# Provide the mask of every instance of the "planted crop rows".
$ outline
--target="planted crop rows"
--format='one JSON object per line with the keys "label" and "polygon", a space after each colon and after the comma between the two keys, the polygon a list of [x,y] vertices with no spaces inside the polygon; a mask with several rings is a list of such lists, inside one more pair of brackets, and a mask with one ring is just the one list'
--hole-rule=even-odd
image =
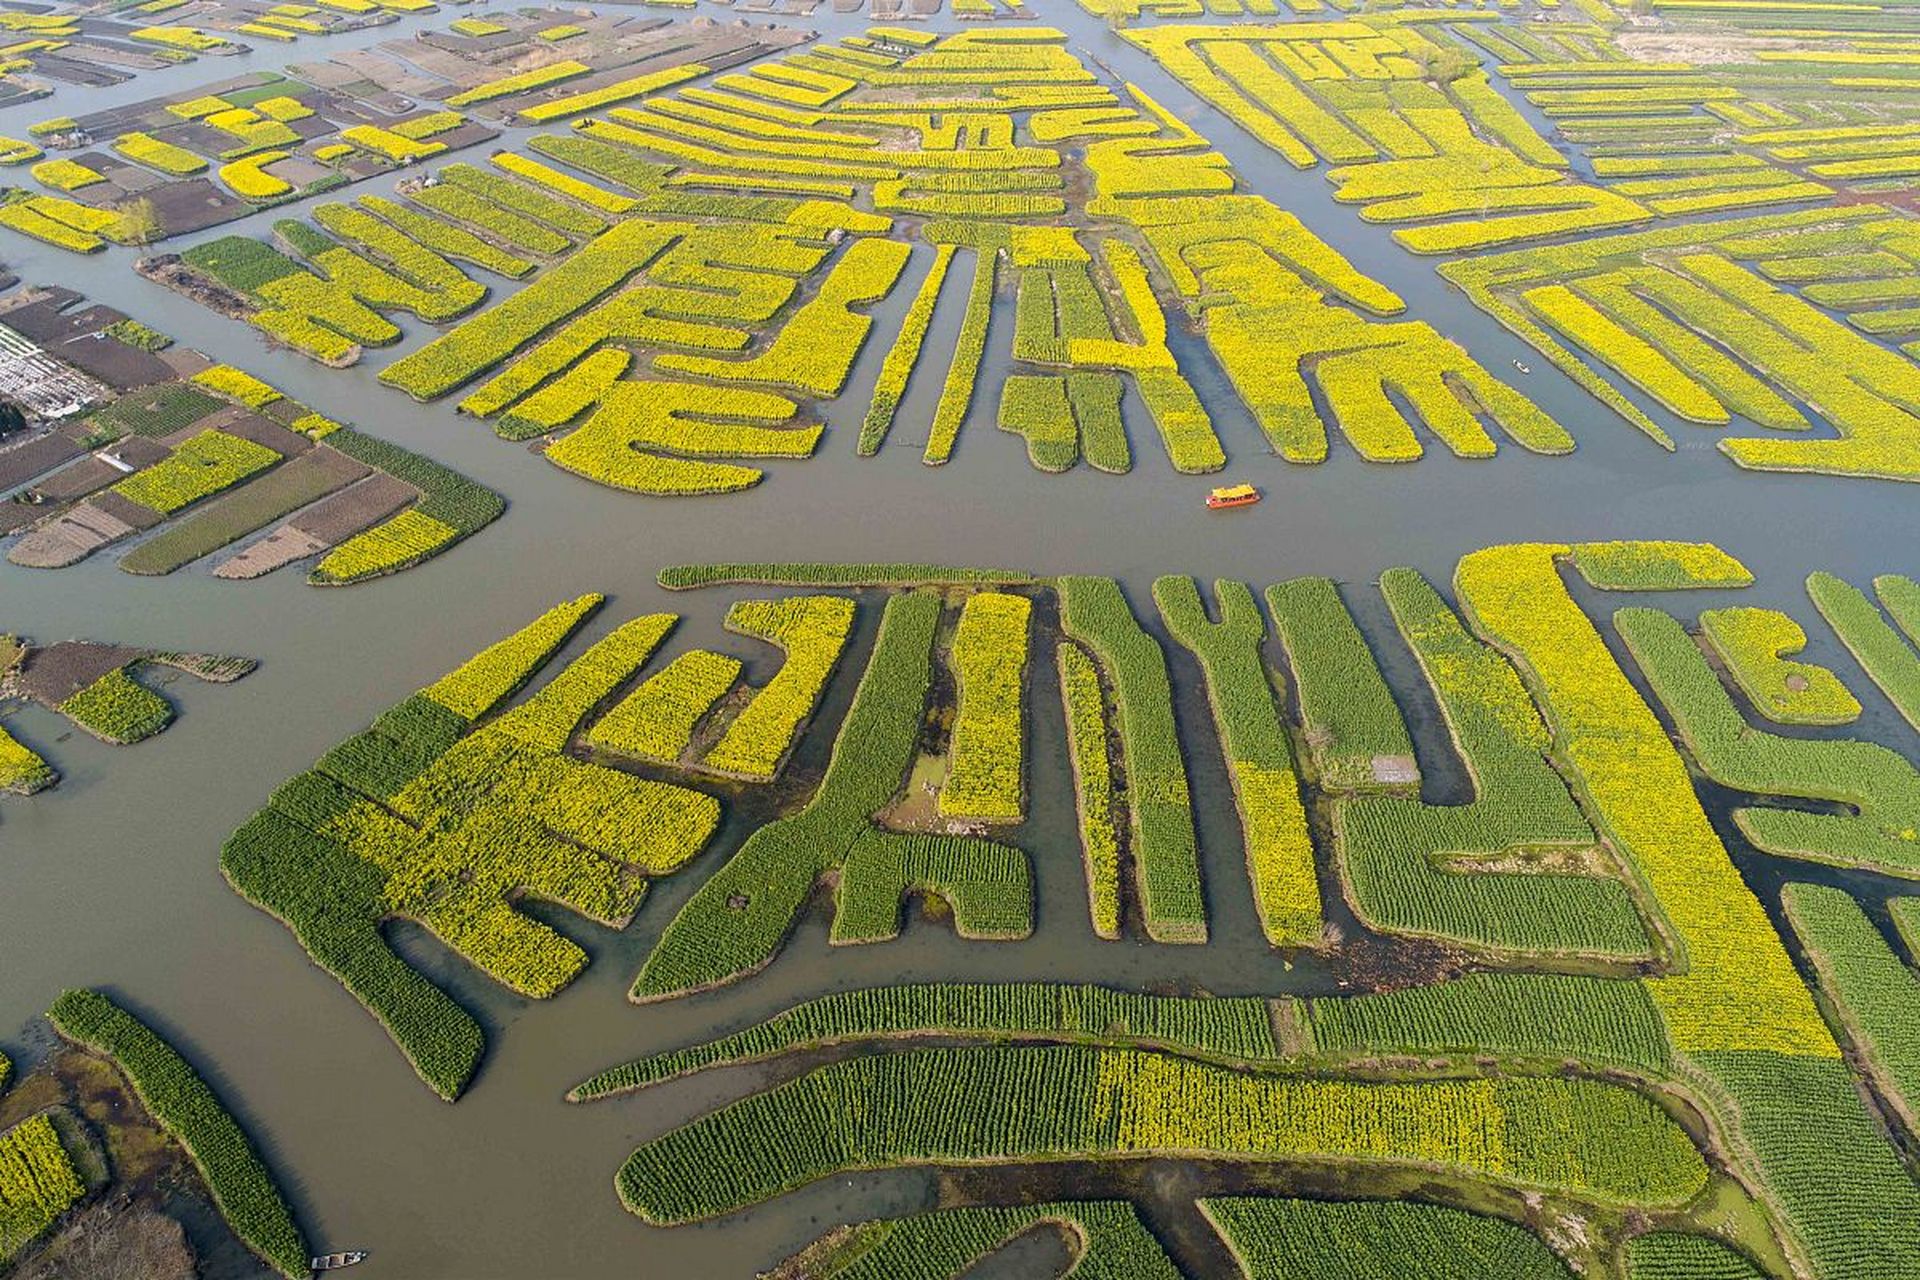
{"label": "planted crop rows", "polygon": [[[1324,459],[1332,425],[1372,461],[1419,458],[1421,426],[1461,457],[1490,457],[1497,432],[1536,452],[1567,452],[1573,440],[1531,401],[1424,322],[1398,319],[1402,301],[1265,198],[1241,194],[1223,156],[1135,85],[1105,86],[1052,30],[1031,28],[1010,40],[975,30],[916,45],[852,36],[693,85],[698,68],[547,98],[547,77],[585,75],[586,65],[560,60],[470,87],[449,105],[509,102],[532,124],[595,111],[483,164],[453,161],[394,201],[375,195],[276,226],[276,244],[228,238],[189,249],[184,265],[243,294],[246,318],[271,336],[331,365],[406,338],[402,325],[458,323],[387,365],[381,380],[423,401],[466,389],[458,405],[512,438],[539,436],[556,465],[614,487],[657,496],[740,492],[763,481],[772,462],[810,457],[821,437],[806,410],[846,396],[878,308],[904,306],[904,320],[874,377],[855,452],[880,451],[906,398],[929,396],[928,435],[911,443],[931,465],[961,456],[983,412],[1022,437],[1036,468],[1128,472],[1134,461],[1122,406],[1133,401],[1178,471],[1219,471],[1228,451],[1184,364],[1211,361],[1224,371],[1275,452],[1296,463]],[[1411,72],[1437,48],[1413,32],[1328,22],[1261,40],[1337,43],[1394,74],[1381,112],[1421,120],[1434,140],[1412,144],[1390,129],[1368,216],[1401,204],[1412,219],[1449,189],[1453,215],[1500,200],[1511,217],[1400,232],[1436,250],[1641,220],[1642,206],[1607,190],[1563,181],[1553,153],[1482,79],[1434,91]],[[364,126],[341,136],[389,162],[429,156],[436,143]],[[1244,35],[1199,28],[1194,45],[1233,59],[1256,55]],[[1205,334],[1207,354],[1175,355],[1168,310]],[[486,307],[487,282],[477,271],[533,276],[527,288]],[[995,299],[1010,284],[1020,296],[1012,334],[994,323]],[[947,118],[907,108],[902,92],[965,107]],[[1492,168],[1481,186],[1457,189],[1434,178]],[[924,273],[909,270],[912,237],[934,248]],[[1269,356],[1254,335],[1278,333],[1287,349]]]}
{"label": "planted crop rows", "polygon": [[[1330,580],[1153,584],[1164,640],[1145,627],[1116,580],[924,565],[686,565],[661,575],[676,589],[799,589],[731,603],[726,629],[785,650],[758,689],[740,680],[749,650],[690,648],[656,659],[675,618],[648,614],[613,628],[563,666],[554,657],[600,604],[592,595],[560,606],[396,707],[289,783],[228,843],[222,864],[237,889],[274,913],[383,1023],[429,1085],[452,1099],[470,1082],[484,1049],[479,1022],[380,936],[385,919],[416,919],[483,973],[525,997],[557,996],[586,965],[587,950],[515,907],[528,891],[613,929],[632,919],[650,880],[684,868],[749,781],[766,789],[754,824],[665,920],[631,987],[633,1000],[660,1002],[753,977],[823,916],[828,943],[881,947],[907,930],[949,929],[969,948],[1080,925],[1039,913],[1028,807],[993,810],[1007,838],[976,835],[985,806],[950,813],[941,793],[1028,800],[1026,743],[1045,715],[1066,731],[1094,934],[1199,944],[1230,882],[1204,885],[1189,779],[1207,767],[1234,787],[1254,913],[1281,954],[1335,950],[1321,888],[1337,884],[1370,936],[1412,938],[1458,965],[1395,989],[1270,996],[1147,993],[1066,982],[914,983],[846,990],[600,1071],[568,1095],[585,1103],[717,1068],[793,1058],[804,1071],[644,1142],[618,1179],[628,1207],[660,1224],[722,1216],[842,1171],[1168,1156],[1235,1163],[1359,1162],[1564,1197],[1607,1213],[1678,1210],[1706,1184],[1704,1152],[1737,1163],[1809,1274],[1890,1276],[1880,1239],[1916,1194],[1849,1077],[1837,1032],[1890,1098],[1906,1092],[1897,995],[1914,981],[1900,956],[1840,890],[1793,887],[1787,908],[1829,1004],[1818,1005],[1701,805],[1682,750],[1714,781],[1760,797],[1734,810],[1738,830],[1760,850],[1906,872],[1894,853],[1911,842],[1912,768],[1890,749],[1829,737],[1786,737],[1747,723],[1732,683],[1675,617],[1638,605],[1612,617],[1657,702],[1644,702],[1567,586],[1648,594],[1750,583],[1741,563],[1708,543],[1504,545],[1465,556],[1448,595],[1409,568],[1381,574],[1379,591],[1412,664],[1387,662]],[[1255,1206],[1227,1232],[1245,1258],[1339,1256],[1369,1276],[1385,1264],[1340,1239],[1437,1241],[1393,1249],[1547,1265],[1510,1227],[1408,1208],[1405,1221]],[[1407,713],[1386,670],[1418,673],[1470,790],[1443,803],[1424,794]],[[1724,609],[1711,615],[1755,688],[1809,633]],[[824,762],[786,768],[843,658],[861,668]],[[1198,676],[1223,754],[1206,767],[1183,750],[1177,687]],[[1039,707],[1031,684],[1052,645],[1064,703]],[[877,629],[865,639],[855,598],[819,587],[878,592]],[[1900,579],[1881,589],[1892,631],[1912,614]],[[1822,579],[1815,596],[1858,633],[1857,609]],[[720,745],[753,741],[756,769],[720,767]],[[1783,795],[1842,801],[1837,813],[1765,802]],[[1711,1121],[1692,1137],[1654,1097]],[[528,697],[519,690],[546,666],[562,668]],[[632,759],[648,776],[593,761]]]}
{"label": "planted crop rows", "polygon": [[185,1148],[208,1185],[223,1217],[244,1243],[277,1271],[290,1278],[307,1275],[309,1255],[306,1244],[270,1171],[260,1160],[247,1137],[203,1079],[155,1032],[99,993],[82,989],[65,992],[47,1015],[62,1036],[106,1058],[124,1074],[156,1121]]}
{"label": "planted crop rows", "polygon": [[[363,584],[433,560],[506,514],[507,498],[410,446],[410,423],[432,416],[619,493],[680,500],[694,521],[626,532],[692,548],[709,496],[793,533],[712,552],[776,557],[818,523],[800,488],[822,466],[907,467],[841,505],[882,533],[862,562],[716,560],[661,569],[660,590],[707,592],[679,613],[566,598],[374,717],[253,803],[220,849],[221,874],[373,1018],[340,1029],[346,1051],[457,1104],[495,1053],[614,983],[654,1029],[573,1071],[566,1103],[634,1107],[613,1193],[650,1230],[785,1214],[896,1185],[894,1217],[832,1228],[769,1275],[919,1280],[1058,1262],[1085,1280],[1171,1280],[1198,1265],[1261,1280],[1912,1280],[1920,1260],[1920,1009],[1920,764],[1920,583],[1837,554],[1797,605],[1716,544],[1668,539],[1506,542],[1435,563],[1445,537],[1387,564],[1295,563],[1296,481],[1392,490],[1492,468],[1519,485],[1617,418],[1656,468],[1766,471],[1739,490],[1920,480],[1919,48],[1901,11],[1856,0],[1090,1],[1059,31],[1016,0],[956,0],[945,16],[873,0],[875,26],[742,22],[490,10],[152,101],[56,106],[0,144],[0,225],[179,291],[310,371],[271,382],[49,285],[0,301],[0,381],[26,420],[0,447],[8,573],[99,560],[197,592],[301,562],[312,585]],[[185,1056],[107,996],[80,988],[56,1002],[50,1071],[118,1072],[239,1240],[277,1273],[307,1275],[312,1251],[273,1173],[282,1143],[255,1145]],[[48,715],[116,746],[201,723],[160,668],[228,681],[250,661],[1,635],[0,787],[11,807],[70,772]],[[0,1269],[115,1209],[100,1190],[127,1171],[112,1083],[51,1104],[34,1083],[0,1096]],[[965,524],[982,513],[1063,538],[1080,503],[1139,538],[1167,513],[1105,493],[1136,469],[1220,537],[1273,553],[1224,565],[969,565]],[[0,12],[0,88],[21,99],[66,63],[111,86],[114,58],[56,57],[115,18]],[[388,21],[427,0],[340,0],[246,12],[206,0],[190,20],[269,41]],[[123,35],[153,63],[242,49],[155,1]],[[356,378],[409,411],[358,427],[293,397],[305,378]],[[1000,465],[1047,474],[1048,503],[926,499]],[[1880,531],[1898,488],[1855,520]]]}

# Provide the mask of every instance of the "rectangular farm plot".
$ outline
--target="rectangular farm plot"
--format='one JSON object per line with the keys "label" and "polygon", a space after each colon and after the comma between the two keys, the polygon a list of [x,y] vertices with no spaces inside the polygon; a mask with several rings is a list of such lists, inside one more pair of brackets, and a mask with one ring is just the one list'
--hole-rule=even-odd
{"label": "rectangular farm plot", "polygon": [[5,188],[0,220],[23,232],[76,251],[90,252],[106,241],[137,246],[219,225],[267,205],[358,181],[429,156],[489,140],[495,134],[455,113],[399,109],[390,117],[340,93],[263,71],[204,87],[183,98],[152,98],[63,120],[54,136],[70,153],[38,163],[30,171],[42,189]]}
{"label": "rectangular farm plot", "polygon": [[369,0],[337,0],[327,7],[201,0],[188,8],[186,0],[147,0],[112,13],[98,9],[60,13],[9,13],[1,43],[13,77],[6,101],[22,101],[48,92],[48,82],[75,87],[74,92],[118,86],[146,73],[209,57],[222,57],[344,31],[366,24],[361,14],[382,11]]}
{"label": "rectangular farm plot", "polygon": [[[23,488],[2,536],[14,537],[6,555],[15,564],[51,569],[71,565],[116,544],[139,542],[119,560],[124,571],[141,574],[169,574],[266,531],[219,566],[218,577],[249,578],[296,561],[318,557],[310,581],[337,586],[400,571],[439,554],[496,518],[505,507],[498,495],[417,454],[360,432],[283,396],[276,388],[232,366],[213,364],[108,307],[72,309],[79,296],[67,291],[33,290],[0,303],[0,312],[50,343],[44,348],[7,329],[21,370],[44,369],[43,385],[68,387],[67,422],[30,432],[25,439],[0,450],[0,476]],[[136,375],[132,387],[115,389],[82,375],[62,358],[71,351],[110,378]]]}

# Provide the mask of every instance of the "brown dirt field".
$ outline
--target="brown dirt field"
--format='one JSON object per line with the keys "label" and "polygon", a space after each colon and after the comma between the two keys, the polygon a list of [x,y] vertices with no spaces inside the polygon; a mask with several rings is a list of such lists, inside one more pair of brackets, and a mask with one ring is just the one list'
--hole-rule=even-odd
{"label": "brown dirt field", "polygon": [[46,478],[33,488],[36,493],[52,501],[67,501],[80,498],[105,487],[121,477],[123,473],[98,457],[87,456]]}
{"label": "brown dirt field", "polygon": [[[416,73],[403,63],[384,56],[372,49],[343,51],[332,58],[331,62],[349,69],[359,77],[370,81],[389,93],[412,99],[422,99],[438,95],[442,87],[437,80]],[[403,54],[411,51],[411,41],[400,44]],[[363,100],[369,105],[379,109],[380,100]]]}
{"label": "brown dirt field", "polygon": [[[131,77],[121,72],[91,66],[78,58],[43,53],[34,59],[34,73],[67,83],[90,87],[106,87],[124,82]],[[69,45],[65,53],[80,53],[85,46]]]}
{"label": "brown dirt field", "polygon": [[199,1271],[180,1222],[147,1208],[115,1200],[102,1202],[81,1212],[13,1273],[13,1280],[194,1280]]}
{"label": "brown dirt field", "polygon": [[1631,59],[1643,62],[1686,62],[1698,65],[1719,65],[1753,63],[1755,51],[1763,49],[1787,49],[1812,46],[1790,39],[1745,36],[1727,32],[1686,32],[1653,30],[1619,32],[1614,41]]}
{"label": "brown dirt field", "polygon": [[194,177],[163,184],[146,193],[153,203],[164,235],[175,235],[209,228],[243,216],[250,208],[245,201],[226,193],[205,177]]}
{"label": "brown dirt field", "polygon": [[290,427],[291,423],[308,411],[307,407],[288,396],[256,410],[260,415],[284,427]]}
{"label": "brown dirt field", "polygon": [[317,110],[314,115],[308,116],[298,120],[287,122],[289,128],[305,142],[329,135],[335,131],[336,125]]}
{"label": "brown dirt field", "polygon": [[64,289],[31,290],[23,296],[20,304],[7,308],[0,316],[7,326],[35,343],[46,345],[102,328],[125,317],[123,313],[103,305],[89,306],[77,311],[66,310],[80,296]]}
{"label": "brown dirt field", "polygon": [[306,187],[330,175],[334,171],[326,166],[299,156],[291,156],[264,167],[263,171],[290,184],[297,189]]}
{"label": "brown dirt field", "polygon": [[[314,442],[254,412],[243,410],[232,419],[219,425],[221,430],[261,445],[287,458],[300,456],[314,449]],[[201,427],[211,424],[204,419]]]}
{"label": "brown dirt field", "polygon": [[14,674],[14,681],[20,692],[49,707],[56,707],[74,693],[116,669],[140,658],[142,650],[88,641],[64,641],[42,648],[31,648]]}
{"label": "brown dirt field", "polygon": [[218,564],[214,570],[214,577],[231,580],[242,580],[258,578],[291,563],[326,550],[327,544],[288,525],[283,525],[270,534]]}
{"label": "brown dirt field", "polygon": [[1342,988],[1353,990],[1393,990],[1429,984],[1458,974],[1458,965],[1446,949],[1434,943],[1410,937],[1386,938],[1363,931],[1342,940],[1340,948],[1332,953],[1330,968]]}
{"label": "brown dirt field", "polygon": [[131,164],[117,157],[102,153],[97,155],[98,163],[90,165],[105,178],[123,191],[132,194],[138,194],[164,183],[167,179],[158,174]]}
{"label": "brown dirt field", "polygon": [[221,284],[212,278],[189,267],[174,254],[164,254],[138,260],[133,268],[137,273],[219,313],[236,319],[245,320],[256,310],[255,304],[245,296]]}
{"label": "brown dirt field", "polygon": [[205,354],[176,342],[158,355],[168,366],[176,378],[183,379],[189,378],[216,363]]}
{"label": "brown dirt field", "polygon": [[[124,477],[124,472],[95,456],[87,456],[35,484],[32,491],[53,501],[68,501],[86,497]],[[136,469],[153,465],[168,456],[170,450],[159,441],[141,437],[128,437],[110,446],[114,455]]]}
{"label": "brown dirt field", "polygon": [[172,65],[165,60],[147,52],[129,42],[122,42],[91,38],[90,32],[117,32],[118,25],[101,24],[96,27],[92,20],[82,19],[83,38],[68,45],[54,55],[108,68],[130,68],[138,70],[156,70]]}
{"label": "brown dirt field", "polygon": [[12,489],[62,464],[80,456],[83,451],[72,439],[55,431],[0,450],[0,490]]}
{"label": "brown dirt field", "polygon": [[369,527],[396,512],[417,496],[418,491],[404,482],[382,473],[331,497],[290,521],[290,526],[331,546]]}
{"label": "brown dirt field", "polygon": [[469,122],[435,136],[431,141],[444,143],[450,152],[493,139],[498,136],[497,132],[482,125]]}
{"label": "brown dirt field", "polygon": [[168,456],[169,448],[158,440],[147,437],[131,436],[117,441],[110,447],[113,455],[130,465],[139,468],[153,465]]}
{"label": "brown dirt field", "polygon": [[46,509],[23,503],[0,503],[0,536],[4,536],[20,530],[38,521],[47,514]]}
{"label": "brown dirt field", "polygon": [[170,366],[153,353],[129,346],[113,338],[89,332],[48,347],[50,353],[118,391],[124,391],[170,380],[175,376]]}
{"label": "brown dirt field", "polygon": [[61,568],[76,563],[96,551],[135,532],[137,527],[108,514],[98,507],[82,504],[26,535],[8,553],[8,561],[27,567],[42,568]]}
{"label": "brown dirt field", "polygon": [[1868,203],[1902,208],[1914,212],[1920,212],[1920,191],[1913,190],[1897,191],[1859,191],[1843,189],[1834,194],[1833,203],[1837,206],[1841,206]]}
{"label": "brown dirt field", "polygon": [[387,171],[384,163],[372,156],[361,154],[345,157],[340,163],[344,172],[349,176],[350,180],[356,182],[376,177]]}
{"label": "brown dirt field", "polygon": [[108,181],[93,183],[74,191],[61,193],[68,200],[94,207],[110,207],[134,193],[113,182],[106,171],[121,162],[98,151],[82,151],[64,156],[100,174]]}
{"label": "brown dirt field", "polygon": [[334,89],[351,85],[359,75],[351,68],[337,61],[328,60],[317,62],[288,64],[288,73],[308,83],[324,89]]}
{"label": "brown dirt field", "polygon": [[111,492],[94,495],[88,502],[109,516],[121,521],[138,530],[150,528],[162,522],[166,517],[160,513]]}

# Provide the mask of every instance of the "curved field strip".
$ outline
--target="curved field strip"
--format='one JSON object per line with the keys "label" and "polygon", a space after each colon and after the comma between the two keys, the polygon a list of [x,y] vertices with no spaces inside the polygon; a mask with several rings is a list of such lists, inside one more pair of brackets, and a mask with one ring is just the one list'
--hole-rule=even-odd
{"label": "curved field strip", "polygon": [[1181,1154],[1243,1160],[1331,1160],[1430,1168],[1619,1204],[1678,1205],[1692,1198],[1706,1183],[1706,1167],[1683,1130],[1650,1101],[1628,1090],[1586,1081],[1528,1078],[1389,1084],[1265,1077],[1132,1050],[1058,1048],[941,1050],[861,1058],[831,1065],[703,1117],[637,1148],[615,1180],[624,1204],[651,1223],[663,1225],[720,1216],[839,1172],[904,1165],[990,1163]]}
{"label": "curved field strip", "polygon": [[1066,576],[1057,580],[1062,631],[1085,647],[1113,685],[1124,762],[1135,889],[1147,934],[1159,942],[1204,943],[1208,933],[1187,776],[1173,713],[1172,692],[1164,654],[1158,642],[1142,630],[1117,582],[1109,578]]}
{"label": "curved field strip", "polygon": [[106,1058],[124,1075],[160,1127],[183,1146],[204,1179],[223,1218],[242,1242],[283,1276],[302,1277],[308,1275],[308,1247],[269,1169],[262,1163],[245,1134],[208,1085],[170,1045],[139,1020],[96,992],[82,989],[64,992],[47,1014],[61,1036]]}
{"label": "curved field strip", "polygon": [[888,600],[872,655],[834,746],[826,774],[805,808],[758,829],[676,914],[643,965],[630,995],[638,1001],[663,999],[741,979],[773,960],[798,920],[818,879],[839,869],[834,939],[843,942],[875,940],[897,931],[901,900],[912,887],[935,892],[949,903],[962,936],[1021,937],[1031,928],[1031,888],[1026,856],[1018,850],[977,839],[912,835],[881,831],[871,821],[899,792],[911,763],[931,682],[935,630],[942,610],[937,595],[911,591]]}
{"label": "curved field strip", "polygon": [[[1920,976],[1897,956],[1879,929],[1850,895],[1837,888],[1797,882],[1784,887],[1782,905],[1837,1016],[1837,1026],[1855,1046],[1879,1092],[1911,1134],[1920,1128]],[[1909,945],[1920,936],[1920,898],[1898,898],[1888,903],[1894,920]]]}
{"label": "curved field strip", "polygon": [[[1457,594],[1475,626],[1514,658],[1554,728],[1554,749],[1600,828],[1619,850],[1671,929],[1685,970],[1643,980],[1665,1022],[1693,1093],[1747,1161],[1760,1192],[1779,1214],[1788,1243],[1815,1275],[1894,1278],[1920,1250],[1920,1194],[1855,1092],[1837,1047],[1760,905],[1748,890],[1706,818],[1678,753],[1560,580],[1557,561],[1572,549],[1550,544],[1517,544],[1469,554],[1456,571]],[[1659,544],[1626,544],[1648,558],[1645,574],[1683,587],[1693,580],[1691,559],[1662,555]]]}
{"label": "curved field strip", "polygon": [[945,1208],[904,1218],[858,1224],[842,1239],[824,1238],[789,1262],[804,1264],[810,1280],[952,1280],[1014,1241],[1049,1227],[1059,1229],[1072,1258],[1069,1274],[1077,1280],[1182,1280],[1183,1274],[1127,1201],[1075,1201],[1008,1207],[990,1206]]}
{"label": "curved field strip", "polygon": [[1199,1202],[1203,1213],[1221,1235],[1248,1280],[1518,1280],[1572,1280],[1572,1273],[1536,1235],[1500,1219],[1420,1202],[1328,1201],[1263,1197],[1212,1197]]}
{"label": "curved field strip", "polygon": [[1175,640],[1190,650],[1201,664],[1234,791],[1249,877],[1266,939],[1273,946],[1314,945],[1320,941],[1323,923],[1313,849],[1291,746],[1261,653],[1267,627],[1254,594],[1244,583],[1221,579],[1214,584],[1220,622],[1211,622],[1192,578],[1172,576],[1156,579],[1152,589],[1163,621]]}
{"label": "curved field strip", "polygon": [[1749,725],[1680,622],[1654,609],[1618,610],[1614,623],[1701,769],[1720,785],[1767,797],[1797,797],[1838,802],[1849,812],[1817,812],[1781,807],[1744,807],[1733,812],[1740,829],[1756,846],[1774,854],[1843,866],[1865,867],[1901,877],[1920,877],[1920,773],[1904,756],[1878,743],[1844,739],[1809,739],[1772,734]]}
{"label": "curved field strip", "polygon": [[834,994],[808,1001],[735,1033],[684,1048],[650,1055],[596,1074],[569,1091],[569,1101],[586,1102],[644,1088],[712,1068],[765,1060],[829,1045],[932,1036],[991,1039],[1009,1036],[1159,1049],[1217,1061],[1275,1061],[1282,1057],[1269,1000],[1261,998],[1202,998],[1142,995],[1095,986],[1037,983],[1000,985],[941,983],[878,988]]}
{"label": "curved field strip", "polygon": [[[1414,570],[1395,569],[1381,576],[1381,587],[1399,628],[1433,689],[1454,746],[1474,786],[1474,799],[1459,805],[1429,805],[1415,796],[1363,796],[1338,800],[1334,808],[1336,848],[1357,913],[1379,930],[1420,935],[1526,959],[1568,956],[1632,959],[1651,956],[1646,932],[1632,900],[1562,780],[1546,759],[1548,733],[1517,675],[1500,653],[1472,638],[1440,597]],[[1553,870],[1555,859],[1585,875]],[[1479,865],[1491,862],[1519,868],[1494,870]],[[1540,866],[1526,866],[1527,854],[1542,860]]]}

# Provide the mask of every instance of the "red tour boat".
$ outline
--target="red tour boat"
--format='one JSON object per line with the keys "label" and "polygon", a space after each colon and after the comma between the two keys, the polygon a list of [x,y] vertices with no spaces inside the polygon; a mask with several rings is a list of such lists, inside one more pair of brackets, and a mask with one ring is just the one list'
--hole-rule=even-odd
{"label": "red tour boat", "polygon": [[1261,492],[1250,483],[1227,487],[1220,487],[1212,489],[1207,499],[1207,506],[1211,509],[1223,509],[1251,505],[1261,500]]}

